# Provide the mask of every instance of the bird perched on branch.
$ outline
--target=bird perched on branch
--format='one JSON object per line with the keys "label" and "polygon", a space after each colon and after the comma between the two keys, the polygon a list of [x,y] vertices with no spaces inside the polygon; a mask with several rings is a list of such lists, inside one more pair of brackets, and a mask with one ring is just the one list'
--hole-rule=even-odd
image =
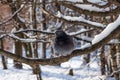
{"label": "bird perched on branch", "polygon": [[75,47],[75,42],[72,36],[71,36],[67,34],[62,30],[57,30],[55,33],[55,37],[54,46],[55,56],[65,56],[72,53],[72,52]]}

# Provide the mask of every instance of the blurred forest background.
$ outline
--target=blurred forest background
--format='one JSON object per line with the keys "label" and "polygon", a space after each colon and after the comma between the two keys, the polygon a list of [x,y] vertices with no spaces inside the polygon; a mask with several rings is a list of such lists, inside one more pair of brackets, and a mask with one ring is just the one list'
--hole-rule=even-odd
{"label": "blurred forest background", "polygon": [[[102,32],[109,23],[114,22],[117,18],[120,12],[120,1],[118,0],[65,0],[0,0],[0,49],[1,59],[3,67],[3,69],[10,69],[7,65],[8,56],[14,60],[14,67],[18,69],[22,69],[23,67],[22,63],[25,63],[31,66],[33,70],[33,74],[35,74],[39,75],[39,76],[38,80],[41,80],[41,70],[39,65],[47,65],[47,58],[48,59],[52,59],[50,60],[54,62],[49,63],[48,64],[52,65],[58,65],[61,63],[66,61],[66,59],[59,62],[59,64],[55,62],[54,61],[54,58],[51,58],[51,54],[53,53],[52,44],[55,36],[54,33],[56,30],[61,29],[65,31],[72,36],[77,39],[77,47],[79,48],[83,46],[84,44],[88,43],[92,44],[92,39],[98,34]],[[99,44],[96,50],[93,49],[94,51],[92,55],[90,53],[93,51],[84,53],[83,58],[84,62],[83,60],[84,65],[89,65],[90,61],[92,57],[90,56],[96,56],[100,58],[100,61],[101,75],[110,75],[110,77],[114,77],[115,79],[116,80],[120,80],[120,36],[115,37],[111,36],[113,37],[107,41],[111,41],[109,42],[105,42],[104,45]],[[70,69],[69,74],[70,75],[74,75],[72,69]],[[40,64],[35,61],[35,59],[41,60]],[[33,62],[28,61],[27,59],[33,59]],[[120,32],[116,33],[120,35]],[[10,54],[15,53],[12,55]],[[62,58],[58,59],[59,60]],[[43,59],[43,64],[42,62]]]}

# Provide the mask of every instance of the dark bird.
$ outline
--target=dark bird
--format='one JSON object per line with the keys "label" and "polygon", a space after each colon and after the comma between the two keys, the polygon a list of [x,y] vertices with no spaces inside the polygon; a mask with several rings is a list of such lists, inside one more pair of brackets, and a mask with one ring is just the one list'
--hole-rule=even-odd
{"label": "dark bird", "polygon": [[72,52],[75,47],[75,42],[73,38],[74,37],[72,37],[64,32],[63,30],[57,30],[55,33],[56,38],[55,36],[54,46],[55,56],[65,56],[72,53]]}

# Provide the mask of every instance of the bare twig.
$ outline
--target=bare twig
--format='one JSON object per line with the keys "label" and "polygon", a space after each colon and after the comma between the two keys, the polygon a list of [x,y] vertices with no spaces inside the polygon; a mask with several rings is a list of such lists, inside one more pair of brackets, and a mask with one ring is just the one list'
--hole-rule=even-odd
{"label": "bare twig", "polygon": [[33,43],[37,42],[46,43],[50,43],[50,42],[42,40],[35,39],[34,37],[34,39],[28,38],[26,39],[22,38],[18,38],[20,37],[13,35],[15,34],[9,34],[7,35],[14,39],[25,43]]}
{"label": "bare twig", "polygon": [[0,21],[0,25],[2,25],[13,19],[13,17],[17,15],[17,13],[19,13],[24,7],[26,3],[24,3],[19,9],[12,14],[13,15],[8,18],[8,19],[1,22]]}
{"label": "bare twig", "polygon": [[21,33],[24,32],[37,32],[49,35],[54,35],[54,32],[43,31],[35,29],[23,29],[25,30],[21,30],[13,32],[15,34]]}
{"label": "bare twig", "polygon": [[120,71],[120,69],[116,71],[114,71],[109,75],[112,76],[116,73],[119,73]]}

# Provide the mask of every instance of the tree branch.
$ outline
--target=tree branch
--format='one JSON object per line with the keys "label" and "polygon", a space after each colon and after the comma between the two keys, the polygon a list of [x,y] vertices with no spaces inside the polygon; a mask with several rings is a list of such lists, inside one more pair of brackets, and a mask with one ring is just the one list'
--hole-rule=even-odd
{"label": "tree branch", "polygon": [[91,29],[85,30],[87,29],[83,30],[80,30],[76,32],[72,32],[68,34],[71,36],[75,36],[85,33],[91,32],[97,29]]}
{"label": "tree branch", "polygon": [[94,26],[94,28],[103,30],[103,29],[105,26],[99,23],[98,24],[97,26],[93,24],[89,24],[91,23],[95,23],[96,22],[88,21],[88,22],[76,20],[68,20],[62,17],[55,15],[54,15],[43,9],[42,10],[44,14],[45,12],[45,14],[54,18],[56,18],[63,21],[68,23],[71,24],[81,25],[91,27],[93,28]]}
{"label": "tree branch", "polygon": [[37,32],[49,35],[54,35],[54,32],[43,31],[35,29],[23,29],[25,30],[21,30],[13,32],[13,34],[18,34],[24,32]]}
{"label": "tree branch", "polygon": [[68,3],[62,2],[64,1],[59,1],[59,4],[66,7],[78,12],[81,14],[84,13],[84,14],[94,16],[92,15],[97,16],[102,16],[100,17],[106,16],[110,16],[115,15],[120,13],[119,9],[120,11],[120,7],[118,7],[114,9],[111,11],[100,12],[92,11],[84,10],[78,7]]}
{"label": "tree branch", "polygon": [[31,59],[19,56],[14,54],[7,51],[5,51],[1,49],[0,50],[0,54],[4,56],[8,57],[21,62],[24,63],[31,65],[39,64],[44,65],[54,65],[62,63],[69,60],[70,58],[81,55],[85,54],[89,54],[90,52],[94,51],[102,46],[103,46],[112,39],[116,37],[120,34],[120,25],[115,29],[107,36],[103,39],[99,41],[99,42],[92,45],[90,45],[87,47],[79,49],[74,50],[70,55],[53,58],[41,59]]}
{"label": "tree branch", "polygon": [[28,43],[34,43],[38,42],[45,43],[50,43],[50,42],[42,40],[40,40],[33,38],[26,38],[28,39],[20,38],[19,37],[14,35],[15,34],[8,34],[8,36],[12,38],[21,42]]}

